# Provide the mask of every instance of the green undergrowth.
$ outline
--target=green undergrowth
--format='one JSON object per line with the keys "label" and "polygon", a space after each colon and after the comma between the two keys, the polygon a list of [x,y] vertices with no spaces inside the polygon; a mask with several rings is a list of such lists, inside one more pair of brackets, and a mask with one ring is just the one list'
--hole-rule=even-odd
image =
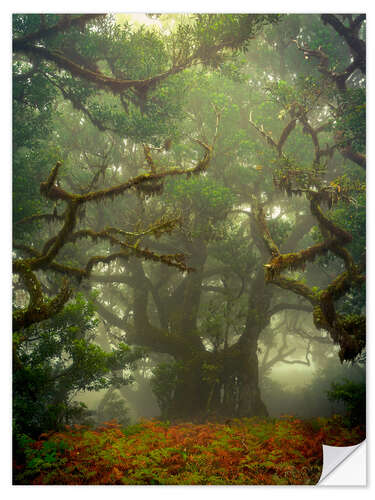
{"label": "green undergrowth", "polygon": [[224,424],[215,423],[197,424],[188,423],[174,424],[145,420],[123,429],[113,420],[96,429],[76,425],[69,427],[63,432],[42,434],[38,440],[34,441],[24,438],[25,464],[15,464],[14,483],[19,484],[91,485],[260,485],[303,485],[316,484],[320,477],[322,468],[322,443],[333,446],[351,446],[364,440],[364,430],[359,427],[350,429],[344,426],[341,418],[335,417],[328,419],[319,418],[312,421],[303,421],[291,416],[287,416],[277,419],[233,419]]}

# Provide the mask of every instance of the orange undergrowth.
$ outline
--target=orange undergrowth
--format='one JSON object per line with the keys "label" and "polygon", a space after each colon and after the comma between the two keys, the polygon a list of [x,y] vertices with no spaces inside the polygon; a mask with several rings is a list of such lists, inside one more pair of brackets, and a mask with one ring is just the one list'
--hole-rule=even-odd
{"label": "orange undergrowth", "polygon": [[199,425],[188,423],[174,425],[157,421],[144,421],[123,429],[113,420],[94,430],[79,426],[67,427],[65,432],[41,435],[38,441],[29,442],[26,448],[26,465],[16,465],[15,477],[18,484],[100,485],[143,485],[152,484],[175,485],[228,485],[232,484],[255,485],[293,484],[297,485],[316,484],[320,477],[322,466],[322,443],[337,446],[348,446],[356,444],[364,439],[364,431],[359,428],[349,430],[343,426],[340,418],[318,419],[309,422],[288,416],[277,419],[244,419],[232,420],[227,424],[210,423]]}

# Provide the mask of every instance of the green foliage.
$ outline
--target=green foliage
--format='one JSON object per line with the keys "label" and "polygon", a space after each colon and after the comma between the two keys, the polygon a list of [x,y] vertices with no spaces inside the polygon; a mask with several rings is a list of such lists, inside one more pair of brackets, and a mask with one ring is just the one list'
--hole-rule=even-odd
{"label": "green foliage", "polygon": [[366,88],[353,88],[338,96],[338,110],[336,116],[336,120],[334,128],[339,131],[343,131],[343,137],[339,140],[343,146],[350,145],[353,149],[355,151],[364,153],[366,149]]}
{"label": "green foliage", "polygon": [[183,207],[185,211],[190,211],[194,210],[200,216],[204,217],[206,221],[213,220],[219,220],[224,218],[235,202],[235,194],[228,188],[221,185],[216,181],[208,177],[201,176],[188,179],[168,180],[166,188],[166,196],[178,207]]}
{"label": "green foliage", "polygon": [[365,381],[360,382],[356,382],[346,379],[341,383],[332,383],[331,390],[327,392],[328,398],[331,401],[343,402],[345,405],[347,413],[346,418],[346,422],[351,426],[364,425],[366,421],[366,386]]}
{"label": "green foliage", "polygon": [[[353,241],[347,246],[354,258],[359,261],[364,255],[364,251],[366,244],[366,194],[362,188],[362,192],[358,192],[353,199],[353,202],[349,204],[341,202],[335,208],[332,212],[332,220],[348,231],[353,236]],[[347,181],[353,186],[354,182],[353,178],[348,177]]]}
{"label": "green foliage", "polygon": [[[41,74],[37,73],[31,78],[27,78],[22,75],[29,70],[29,65],[24,61],[14,59],[13,106],[13,221],[17,222],[23,218],[42,211],[46,205],[45,201],[41,199],[39,191],[39,183],[46,178],[51,167],[57,160],[59,151],[50,141],[53,128],[53,118],[56,113],[54,109],[54,101],[57,95],[57,91]],[[14,227],[17,237],[21,232],[18,226]],[[22,228],[22,232],[27,232],[31,229],[27,226]]]}
{"label": "green foliage", "polygon": [[244,276],[251,271],[256,263],[256,256],[253,250],[249,245],[248,242],[244,236],[244,231],[243,226],[238,227],[237,225],[227,223],[226,226],[223,238],[212,243],[210,255],[239,275]]}
{"label": "green foliage", "polygon": [[48,475],[48,472],[58,466],[62,466],[67,462],[66,458],[61,458],[61,455],[69,449],[69,445],[67,441],[61,440],[57,442],[51,441],[44,441],[36,449],[34,446],[34,442],[26,436],[22,436],[20,439],[20,444],[25,454],[25,459],[28,464],[27,468],[20,476],[22,482],[26,483],[42,471]]}
{"label": "green foliage", "polygon": [[278,246],[282,245],[286,239],[289,235],[293,227],[292,221],[286,218],[282,219],[269,219],[268,226],[271,233],[275,242]]}
{"label": "green foliage", "polygon": [[162,363],[156,366],[153,371],[153,376],[151,380],[151,384],[152,390],[156,397],[158,405],[161,411],[162,417],[166,418],[172,402],[176,387],[179,374],[183,368],[181,363],[174,362],[172,363]]}
{"label": "green foliage", "polygon": [[191,57],[199,55],[205,65],[217,68],[225,59],[225,55],[220,52],[212,51],[213,47],[226,47],[235,50],[239,50],[246,51],[249,42],[254,36],[265,24],[272,23],[276,23],[280,17],[279,15],[229,14],[231,15],[215,14],[196,14],[192,16],[192,22],[178,25],[172,39],[174,42],[186,55],[185,57]]}
{"label": "green foliage", "polygon": [[98,322],[94,315],[93,305],[85,300],[81,295],[77,295],[74,301],[68,304],[62,312],[51,319],[31,327],[25,331],[19,332],[14,341],[17,360],[13,377],[14,400],[13,413],[18,434],[26,434],[35,436],[44,431],[59,428],[63,425],[76,420],[84,415],[85,407],[71,400],[78,391],[91,391],[130,383],[132,379],[123,375],[122,370],[131,367],[140,356],[140,352],[122,344],[110,353],[105,352],[94,342],[96,329]]}

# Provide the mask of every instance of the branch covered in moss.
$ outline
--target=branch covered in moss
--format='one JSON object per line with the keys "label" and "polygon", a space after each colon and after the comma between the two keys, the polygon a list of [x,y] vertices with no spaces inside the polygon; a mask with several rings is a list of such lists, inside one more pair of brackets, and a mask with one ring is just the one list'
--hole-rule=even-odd
{"label": "branch covered in moss", "polygon": [[54,212],[54,213],[50,214],[48,213],[40,214],[36,214],[31,216],[25,217],[15,222],[15,224],[19,224],[32,223],[36,221],[44,221],[53,223],[57,220],[60,221],[64,220],[64,216],[58,214]]}
{"label": "branch covered in moss", "polygon": [[171,76],[180,72],[193,65],[200,63],[207,63],[225,49],[236,49],[248,39],[253,37],[248,34],[244,40],[239,41],[228,39],[224,41],[214,42],[209,46],[203,43],[199,43],[192,47],[192,51],[187,52],[182,51],[178,58],[174,60],[170,68],[162,73],[149,78],[139,80],[135,79],[124,79],[107,76],[96,68],[95,70],[74,61],[69,55],[58,50],[50,49],[40,44],[40,40],[52,34],[67,28],[74,23],[84,23],[95,17],[100,17],[100,15],[87,15],[79,18],[69,19],[70,16],[63,16],[62,20],[54,26],[49,28],[42,28],[36,32],[13,41],[13,52],[18,53],[23,53],[32,58],[37,57],[52,62],[60,69],[67,71],[74,77],[81,78],[115,94],[121,94],[128,89],[132,89],[140,95],[144,96],[162,82]]}
{"label": "branch covered in moss", "polygon": [[[139,233],[132,233],[111,227],[99,232],[88,229],[74,232],[78,219],[78,210],[80,206],[89,201],[101,201],[108,198],[112,199],[130,189],[140,187],[151,181],[158,181],[170,175],[185,175],[198,174],[207,168],[212,157],[212,147],[198,141],[205,151],[203,157],[195,167],[184,169],[177,167],[159,172],[144,174],[131,179],[125,183],[103,190],[81,194],[70,193],[60,187],[57,182],[58,175],[62,164],[58,161],[46,181],[41,183],[40,190],[42,195],[51,200],[65,202],[67,206],[64,214],[58,218],[63,219],[63,224],[57,235],[49,239],[45,244],[41,252],[33,248],[22,245],[17,247],[27,253],[30,257],[15,260],[15,272],[21,273],[27,289],[30,295],[30,302],[27,309],[15,313],[14,320],[16,328],[21,328],[33,323],[46,319],[68,300],[69,295],[66,287],[62,289],[61,293],[46,304],[42,296],[41,286],[33,271],[46,268],[80,279],[89,277],[93,267],[99,263],[108,263],[118,258],[127,260],[131,255],[175,267],[184,272],[193,270],[185,265],[185,258],[183,254],[159,254],[151,250],[139,247],[139,238],[148,234],[153,234],[158,237],[164,232],[170,232],[178,222],[176,218],[172,220],[161,220]],[[122,250],[106,255],[100,255],[89,258],[84,268],[75,268],[55,261],[59,252],[67,243],[76,241],[81,238],[90,238],[94,240],[106,240],[115,245],[119,246]],[[33,221],[38,218],[52,220],[56,215],[34,216]],[[124,236],[126,240],[120,240],[117,236]]]}
{"label": "branch covered in moss", "polygon": [[[266,281],[303,297],[314,307],[313,319],[316,327],[326,329],[334,342],[340,345],[339,355],[341,360],[352,360],[361,352],[365,345],[365,321],[363,317],[355,315],[340,315],[336,313],[335,302],[349,291],[352,286],[360,286],[365,280],[364,276],[360,274],[350,254],[343,246],[351,241],[351,235],[337,226],[324,215],[319,205],[319,194],[311,199],[312,214],[317,218],[322,233],[330,235],[323,242],[312,246],[305,250],[288,254],[275,253],[275,246],[266,224],[263,211],[260,207],[256,212],[259,223],[258,227],[263,229],[262,237],[267,248],[272,256],[270,261],[265,265],[266,275]],[[342,259],[347,269],[333,281],[325,290],[315,291],[306,285],[295,280],[281,276],[281,272],[287,269],[293,271],[304,268],[307,261],[313,262],[317,256],[325,253],[329,250]]]}
{"label": "branch covered in moss", "polygon": [[47,198],[54,201],[59,200],[74,202],[79,206],[87,202],[96,201],[98,202],[108,198],[112,199],[133,188],[138,188],[147,183],[151,183],[154,181],[158,181],[170,176],[175,176],[197,174],[206,170],[212,158],[212,147],[202,142],[197,140],[201,146],[206,150],[202,159],[198,161],[196,166],[185,169],[178,167],[173,167],[167,170],[151,173],[144,174],[134,177],[123,183],[106,189],[82,194],[76,194],[70,193],[60,188],[55,182],[61,162],[57,163],[46,182],[41,183],[41,194]]}
{"label": "branch covered in moss", "polygon": [[[315,191],[311,189],[303,189],[310,201],[310,208],[312,216],[317,220],[320,231],[323,236],[323,241],[299,252],[281,253],[274,241],[268,227],[262,205],[254,197],[252,205],[252,216],[255,220],[260,235],[267,250],[271,257],[268,263],[264,265],[266,281],[303,297],[315,308],[313,316],[315,327],[327,330],[334,342],[340,345],[339,356],[341,360],[352,360],[361,352],[365,345],[365,320],[362,316],[352,315],[339,315],[336,311],[335,302],[347,293],[354,286],[360,286],[365,279],[361,272],[360,268],[356,266],[350,253],[344,246],[353,240],[351,234],[338,226],[325,215],[320,207],[320,203],[325,202],[330,206],[342,197],[345,199],[348,195],[345,189],[341,190],[340,186],[334,185]],[[346,270],[331,282],[325,290],[316,291],[299,281],[281,276],[282,271],[289,270],[289,271],[304,270],[307,262],[313,262],[319,255],[323,255],[329,251],[344,261]],[[289,192],[295,191],[289,185]]]}
{"label": "branch covered in moss", "polygon": [[16,260],[13,264],[13,269],[14,273],[18,274],[23,282],[30,296],[29,305],[25,308],[17,308],[13,314],[13,327],[14,331],[26,328],[33,324],[47,319],[61,311],[71,295],[71,291],[66,280],[63,284],[59,293],[52,299],[48,299],[43,295],[41,285],[35,274],[30,268],[26,262],[21,260]]}

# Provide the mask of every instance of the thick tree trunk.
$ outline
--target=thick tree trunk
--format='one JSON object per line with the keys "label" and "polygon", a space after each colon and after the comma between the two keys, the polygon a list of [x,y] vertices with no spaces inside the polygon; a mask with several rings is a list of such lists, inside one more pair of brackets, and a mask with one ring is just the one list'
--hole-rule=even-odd
{"label": "thick tree trunk", "polygon": [[261,398],[259,386],[258,343],[259,336],[263,329],[268,325],[270,317],[268,313],[272,292],[265,284],[263,269],[259,269],[249,294],[246,324],[242,335],[238,342],[237,351],[238,355],[237,360],[238,366],[239,382],[238,408],[237,412],[240,417],[268,416],[268,412]]}
{"label": "thick tree trunk", "polygon": [[208,384],[203,378],[202,366],[206,358],[206,352],[200,338],[197,334],[197,319],[202,290],[203,270],[207,255],[207,245],[203,240],[197,240],[193,243],[189,242],[188,249],[191,256],[189,263],[195,270],[185,277],[183,287],[178,289],[177,294],[180,300],[174,301],[175,297],[170,298],[174,305],[173,310],[169,310],[169,322],[171,330],[184,342],[185,350],[182,356],[175,359],[182,364],[183,368],[179,374],[174,396],[169,413],[171,417],[186,418],[200,417],[204,413],[209,396],[210,389]]}
{"label": "thick tree trunk", "polygon": [[[136,262],[133,268],[133,276],[138,282],[134,290],[134,342],[157,351],[170,354],[182,366],[177,375],[177,381],[172,399],[166,411],[166,418],[193,419],[205,419],[214,416],[267,416],[267,410],[261,399],[259,388],[257,348],[258,336],[268,322],[268,309],[271,290],[265,288],[262,268],[258,273],[255,284],[250,291],[248,306],[248,315],[244,331],[236,346],[217,353],[207,351],[197,331],[197,319],[202,290],[203,271],[207,255],[206,242],[197,239],[194,243],[189,242],[190,264],[196,270],[184,277],[182,282],[177,288],[174,295],[170,297],[168,307],[162,308],[167,317],[163,320],[167,328],[156,327],[150,323],[148,315],[148,300],[152,287],[146,277],[142,266]],[[156,295],[155,307],[160,307],[159,298]],[[133,340],[129,332],[128,339]]]}

